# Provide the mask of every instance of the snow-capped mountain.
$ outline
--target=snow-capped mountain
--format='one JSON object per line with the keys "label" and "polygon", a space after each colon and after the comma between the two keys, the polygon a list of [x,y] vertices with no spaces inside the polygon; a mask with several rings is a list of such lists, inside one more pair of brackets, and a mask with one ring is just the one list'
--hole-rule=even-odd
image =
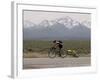
{"label": "snow-capped mountain", "polygon": [[25,20],[24,23],[24,28],[36,27],[36,24],[33,23],[29,21]]}
{"label": "snow-capped mountain", "polygon": [[88,27],[89,29],[91,26],[91,22],[89,21],[84,21],[80,24],[82,24]]}
{"label": "snow-capped mountain", "polygon": [[30,27],[50,27],[51,26],[59,23],[64,25],[65,27],[70,29],[71,28],[72,28],[77,25],[81,24],[89,28],[90,28],[91,24],[91,22],[89,21],[84,21],[80,23],[79,21],[76,21],[71,18],[67,16],[63,18],[59,18],[54,20],[48,21],[50,20],[44,20],[42,21],[38,24],[37,25],[29,21],[24,21],[24,26],[25,28]]}
{"label": "snow-capped mountain", "polygon": [[73,19],[69,17],[64,17],[66,18],[61,18],[54,20],[50,21],[48,20],[44,20],[38,24],[37,25],[33,23],[29,22],[27,22],[27,26],[25,22],[24,23],[24,27],[28,26],[26,27],[28,28],[24,28],[24,39],[63,39],[61,40],[68,39],[90,39],[90,25],[87,24],[90,24],[86,21],[85,21],[82,23],[79,22],[74,20]]}
{"label": "snow-capped mountain", "polygon": [[41,22],[38,26],[48,27],[50,25],[48,20],[45,20]]}
{"label": "snow-capped mountain", "polygon": [[57,20],[58,23],[63,24],[64,24],[64,26],[68,27],[66,28],[71,28],[73,25],[73,20],[69,17],[64,17],[66,18],[61,18]]}

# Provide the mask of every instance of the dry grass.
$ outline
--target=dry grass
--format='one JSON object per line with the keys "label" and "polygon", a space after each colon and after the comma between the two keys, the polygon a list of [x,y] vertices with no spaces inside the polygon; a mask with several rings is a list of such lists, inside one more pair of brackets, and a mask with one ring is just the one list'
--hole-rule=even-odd
{"label": "dry grass", "polygon": [[[44,58],[49,56],[47,54],[39,53],[40,52],[36,53],[38,52],[32,52],[34,53],[30,52],[28,53],[24,53],[23,57],[26,58]],[[41,54],[42,54],[42,55],[41,56]]]}

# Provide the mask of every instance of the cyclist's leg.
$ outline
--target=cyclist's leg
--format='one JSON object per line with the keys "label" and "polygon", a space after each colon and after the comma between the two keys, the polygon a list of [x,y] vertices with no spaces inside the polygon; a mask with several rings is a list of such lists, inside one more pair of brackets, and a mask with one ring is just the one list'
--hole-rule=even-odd
{"label": "cyclist's leg", "polygon": [[61,52],[62,54],[61,50],[63,49],[59,48],[59,57],[61,57]]}
{"label": "cyclist's leg", "polygon": [[59,44],[59,56],[61,57],[63,45],[61,44]]}

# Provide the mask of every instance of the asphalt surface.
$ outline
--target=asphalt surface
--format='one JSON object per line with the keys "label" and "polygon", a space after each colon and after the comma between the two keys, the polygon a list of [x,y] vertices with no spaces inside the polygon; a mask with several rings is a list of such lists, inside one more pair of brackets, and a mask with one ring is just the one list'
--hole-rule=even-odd
{"label": "asphalt surface", "polygon": [[55,59],[47,58],[24,58],[23,61],[23,69],[36,69],[47,68],[51,68],[64,67],[75,67],[86,66],[90,66],[91,65],[91,61],[90,57],[80,57],[78,58],[53,58]]}

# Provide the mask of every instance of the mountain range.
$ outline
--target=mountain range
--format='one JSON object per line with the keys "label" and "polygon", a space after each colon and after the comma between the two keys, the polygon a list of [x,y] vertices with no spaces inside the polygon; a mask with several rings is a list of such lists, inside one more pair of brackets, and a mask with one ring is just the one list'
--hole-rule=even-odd
{"label": "mountain range", "polygon": [[91,35],[90,22],[85,21],[80,23],[79,21],[76,21],[71,18],[67,16],[67,17],[57,19],[49,21],[50,20],[44,20],[39,23],[40,24],[35,24],[29,21],[24,21],[23,36],[24,40],[89,40]]}

